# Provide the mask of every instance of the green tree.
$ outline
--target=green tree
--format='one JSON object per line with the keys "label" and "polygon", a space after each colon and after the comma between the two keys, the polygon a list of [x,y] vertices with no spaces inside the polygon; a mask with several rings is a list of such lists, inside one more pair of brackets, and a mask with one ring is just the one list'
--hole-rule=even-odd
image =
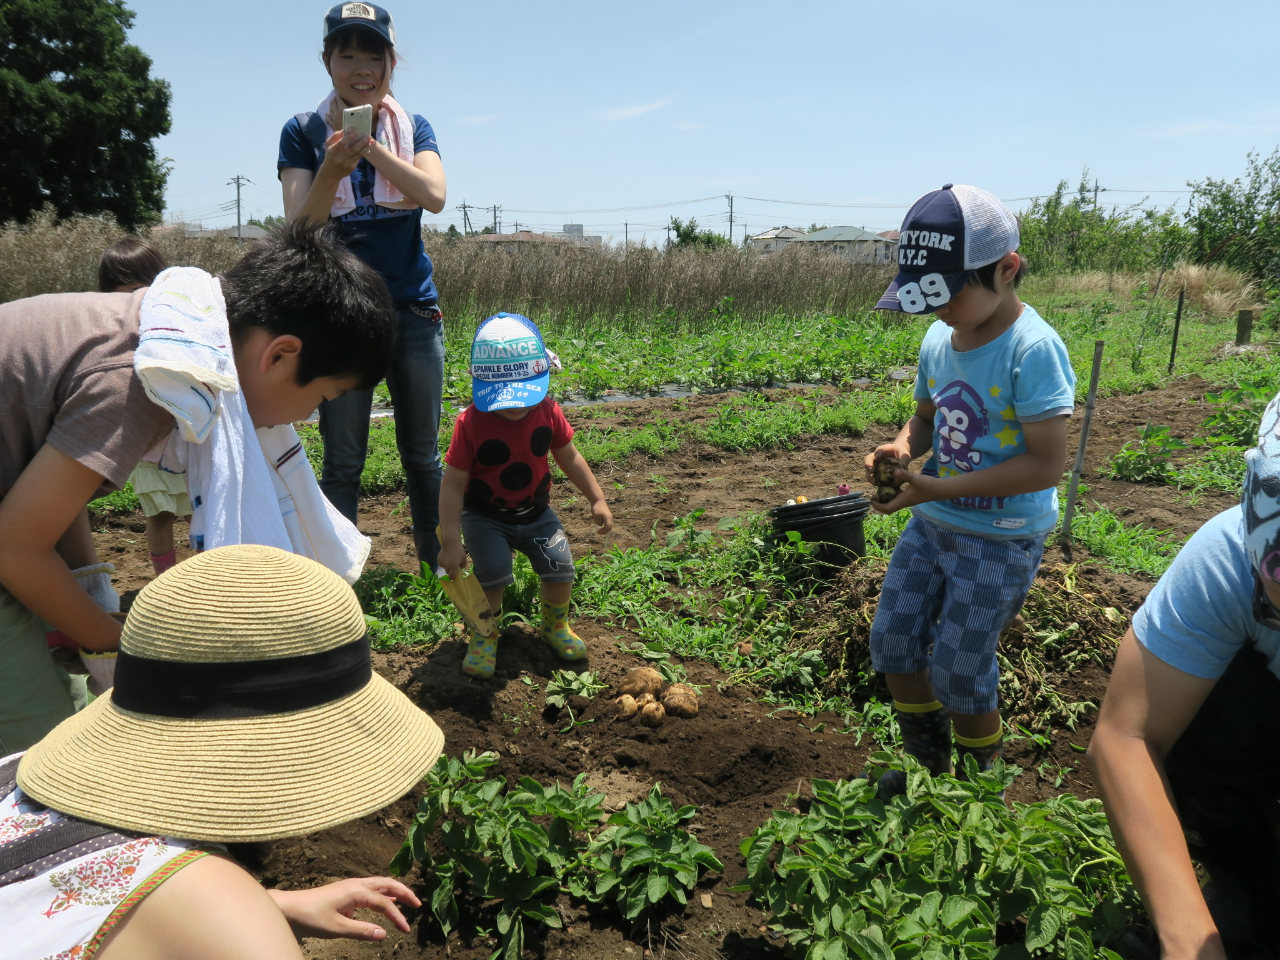
{"label": "green tree", "polygon": [[125,39],[135,15],[119,0],[0,0],[0,169],[0,222],[25,218],[50,203],[62,218],[73,214],[110,215],[128,229],[160,220],[168,165],[156,157],[153,139],[170,131],[170,87],[165,81],[150,77],[151,59]]}
{"label": "green tree", "polygon": [[284,217],[279,215],[267,215],[260,218],[248,218],[247,225],[257,226],[269,230],[283,226],[286,222]]}
{"label": "green tree", "polygon": [[1208,178],[1187,183],[1193,190],[1187,221],[1194,233],[1192,254],[1200,263],[1221,263],[1259,279],[1275,282],[1280,272],[1280,147],[1265,159],[1255,152],[1247,154],[1247,170],[1244,177],[1231,180]]}
{"label": "green tree", "polygon": [[671,242],[671,246],[679,248],[692,248],[711,249],[726,248],[732,246],[731,241],[722,235],[710,230],[699,230],[696,218],[691,218],[686,222],[677,217],[672,217],[669,228],[675,233],[675,239]]}

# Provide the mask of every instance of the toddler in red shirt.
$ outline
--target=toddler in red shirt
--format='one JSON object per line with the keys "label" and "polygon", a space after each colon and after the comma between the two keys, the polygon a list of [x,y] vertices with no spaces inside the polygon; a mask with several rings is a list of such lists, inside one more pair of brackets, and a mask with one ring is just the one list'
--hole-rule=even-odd
{"label": "toddler in red shirt", "polygon": [[[446,458],[439,505],[442,545],[437,564],[456,579],[469,551],[492,610],[499,613],[504,588],[513,581],[512,550],[523,552],[542,581],[540,635],[562,660],[577,660],[586,656],[585,644],[568,625],[567,618],[575,568],[562,523],[550,505],[551,476],[547,453],[588,500],[601,534],[612,529],[612,515],[592,471],[572,443],[573,430],[556,402],[547,395],[550,369],[560,363],[546,347],[535,324],[521,315],[500,313],[483,322],[472,343],[473,404],[458,416]],[[487,638],[472,632],[462,671],[472,677],[491,678],[495,668],[497,635]]]}

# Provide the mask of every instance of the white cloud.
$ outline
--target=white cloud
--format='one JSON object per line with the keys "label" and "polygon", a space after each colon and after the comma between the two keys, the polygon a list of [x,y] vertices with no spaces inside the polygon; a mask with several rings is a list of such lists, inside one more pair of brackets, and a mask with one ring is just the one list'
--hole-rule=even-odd
{"label": "white cloud", "polygon": [[491,122],[495,119],[495,115],[474,115],[461,118],[461,124],[468,126],[482,126]]}
{"label": "white cloud", "polygon": [[618,121],[631,119],[656,110],[666,106],[672,102],[673,98],[668,97],[651,103],[596,111],[592,114],[596,119],[606,121]]}

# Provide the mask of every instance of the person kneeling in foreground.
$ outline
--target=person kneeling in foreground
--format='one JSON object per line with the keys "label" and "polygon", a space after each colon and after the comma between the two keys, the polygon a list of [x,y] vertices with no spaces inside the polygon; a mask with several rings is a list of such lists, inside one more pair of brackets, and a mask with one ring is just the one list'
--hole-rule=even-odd
{"label": "person kneeling in foreground", "polygon": [[[1138,611],[1120,647],[1088,754],[1116,840],[1157,932],[1164,958],[1276,957],[1280,941],[1280,397],[1276,397],[1264,412],[1258,446],[1249,452],[1242,505],[1216,515],[1191,537]],[[1202,889],[1192,859],[1204,866],[1210,880]]]}
{"label": "person kneeling in foreground", "polygon": [[[511,549],[523,552],[542,581],[540,635],[561,659],[573,661],[586,657],[586,645],[566,624],[575,568],[562,523],[550,505],[551,474],[547,462],[548,451],[576,488],[587,498],[601,534],[611,531],[613,517],[591,469],[572,443],[573,431],[556,402],[547,395],[550,368],[560,363],[546,348],[536,325],[521,315],[500,313],[483,322],[474,339],[472,350],[473,403],[458,416],[448,453],[440,500],[442,550],[437,563],[454,579],[466,560],[462,536],[475,561],[475,573],[494,613],[499,613],[505,586],[514,582]],[[473,631],[462,669],[469,676],[491,678],[495,668],[497,636],[484,637]]]}
{"label": "person kneeling in foreground", "polygon": [[[880,446],[864,460],[869,481],[885,457],[902,461],[892,476],[902,491],[887,503],[872,505],[882,515],[909,507],[913,513],[892,554],[869,637],[873,667],[886,675],[905,749],[935,775],[952,770],[952,724],[962,776],[967,756],[985,770],[1002,751],[1002,722],[998,707],[998,642],[1002,631],[1021,609],[1038,569],[1045,539],[1058,520],[1056,485],[1063,473],[1067,447],[1067,418],[1073,412],[1075,379],[1065,345],[1052,327],[1018,297],[1016,286],[1023,271],[1017,219],[996,197],[976,187],[950,184],[917,200],[903,223],[898,275],[876,307],[937,316],[922,343],[915,387],[916,411],[893,442]],[[881,795],[903,792],[907,783],[901,771],[888,771],[879,780]],[[927,452],[931,455],[919,474],[906,471],[905,464]]]}
{"label": "person kneeling in foreground", "polygon": [[344,580],[312,560],[271,547],[244,545],[219,548],[189,559],[144,587],[125,622],[114,687],[28,750],[0,761],[0,904],[8,960],[94,955],[97,960],[276,960],[303,956],[294,936],[384,939],[380,926],[350,918],[356,908],[374,908],[408,931],[395,902],[420,903],[407,887],[386,877],[349,880],[307,891],[267,891],[214,844],[303,836],[369,814],[406,794],[441,755],[444,736],[430,717],[371,669],[368,635],[359,601]]}

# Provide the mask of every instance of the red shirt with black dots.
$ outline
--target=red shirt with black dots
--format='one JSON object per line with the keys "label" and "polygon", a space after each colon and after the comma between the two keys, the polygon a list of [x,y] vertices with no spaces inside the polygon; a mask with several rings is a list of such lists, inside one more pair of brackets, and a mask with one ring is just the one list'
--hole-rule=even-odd
{"label": "red shirt with black dots", "polygon": [[494,412],[482,412],[470,405],[457,417],[445,463],[470,475],[463,499],[465,508],[509,522],[519,523],[532,521],[549,505],[551,482],[548,454],[569,444],[575,434],[556,401],[547,398],[531,409],[526,417],[514,421],[505,419]]}

